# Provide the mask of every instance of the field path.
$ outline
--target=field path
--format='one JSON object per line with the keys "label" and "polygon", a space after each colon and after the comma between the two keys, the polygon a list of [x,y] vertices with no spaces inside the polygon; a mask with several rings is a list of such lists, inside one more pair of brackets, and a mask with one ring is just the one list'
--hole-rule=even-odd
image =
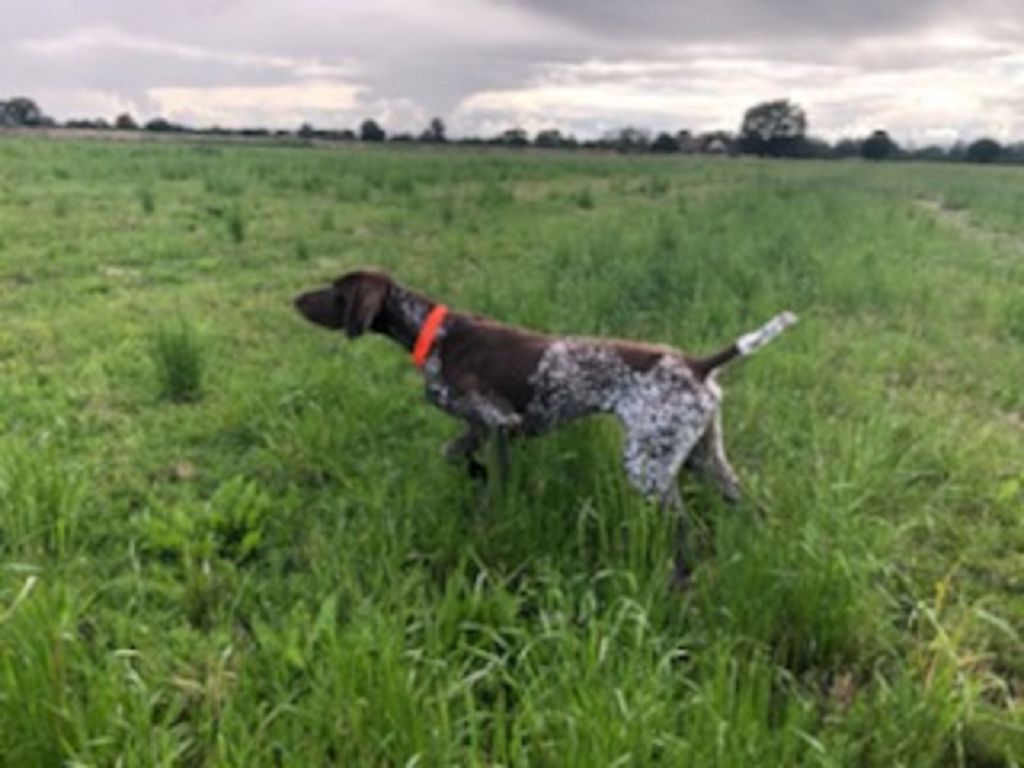
{"label": "field path", "polygon": [[969,210],[960,208],[953,209],[947,207],[943,201],[925,198],[914,201],[916,205],[929,213],[938,220],[960,234],[981,243],[1018,254],[1024,254],[1024,238],[997,231],[980,225],[972,219]]}
{"label": "field path", "polygon": [[[947,208],[942,201],[931,199],[917,199],[914,203],[929,213],[940,222],[964,237],[1013,256],[1024,255],[1024,238],[997,231],[980,225],[971,218],[969,210]],[[1024,430],[1024,412],[1019,411],[996,409],[996,415],[1002,421],[1019,430]]]}

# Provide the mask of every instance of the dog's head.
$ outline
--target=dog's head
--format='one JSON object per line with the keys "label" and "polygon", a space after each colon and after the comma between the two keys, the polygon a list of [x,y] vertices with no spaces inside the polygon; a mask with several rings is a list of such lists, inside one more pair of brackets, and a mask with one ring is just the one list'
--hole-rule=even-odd
{"label": "dog's head", "polygon": [[355,338],[368,331],[384,306],[393,283],[387,274],[371,270],[360,270],[345,274],[328,287],[304,293],[297,297],[294,303],[299,312],[310,322],[335,330],[344,330],[348,338]]}

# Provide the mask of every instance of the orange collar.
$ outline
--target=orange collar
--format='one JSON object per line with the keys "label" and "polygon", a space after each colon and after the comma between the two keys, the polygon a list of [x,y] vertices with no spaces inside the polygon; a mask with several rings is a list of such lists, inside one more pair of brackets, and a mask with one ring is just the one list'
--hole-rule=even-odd
{"label": "orange collar", "polygon": [[422,368],[425,364],[435,341],[437,333],[441,324],[448,313],[448,308],[440,303],[432,309],[425,320],[413,347],[412,356],[412,362],[418,368]]}

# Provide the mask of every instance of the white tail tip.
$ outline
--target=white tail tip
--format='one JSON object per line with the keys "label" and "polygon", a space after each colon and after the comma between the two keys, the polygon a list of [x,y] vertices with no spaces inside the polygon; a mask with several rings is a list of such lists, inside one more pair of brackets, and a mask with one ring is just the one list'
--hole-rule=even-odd
{"label": "white tail tip", "polygon": [[797,316],[789,311],[784,311],[773,318],[760,328],[737,339],[736,346],[742,355],[748,355],[765,345],[797,322]]}

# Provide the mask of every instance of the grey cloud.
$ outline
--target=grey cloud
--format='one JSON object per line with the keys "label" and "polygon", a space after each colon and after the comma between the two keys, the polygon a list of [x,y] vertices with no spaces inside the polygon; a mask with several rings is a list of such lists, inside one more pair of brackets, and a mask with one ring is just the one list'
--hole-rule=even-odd
{"label": "grey cloud", "polygon": [[913,27],[929,21],[950,4],[941,0],[907,0],[903,2],[888,0],[862,0],[858,2],[821,2],[817,0],[693,0],[689,2],[666,2],[660,0],[519,0],[523,5],[556,17],[613,40],[638,42],[653,41],[668,43],[701,40],[762,40],[779,36],[814,37],[829,39],[849,39],[880,32],[889,33]]}
{"label": "grey cloud", "polygon": [[[564,55],[573,40],[555,23],[544,25],[552,31],[546,35],[527,27],[528,18],[508,43],[503,25],[483,24],[470,13],[446,27],[403,12],[386,12],[315,0],[294,3],[287,11],[270,0],[136,4],[119,0],[100,0],[87,5],[68,2],[15,2],[14,25],[0,25],[6,63],[0,70],[0,92],[29,92],[35,88],[101,87],[138,96],[146,87],[269,84],[312,74],[232,60],[259,55],[314,61],[327,68],[350,69],[350,76],[381,97],[416,99],[429,111],[447,112],[473,91],[518,82],[533,72],[534,63]],[[204,57],[177,55],[172,51],[111,44],[73,47],[69,43],[92,34],[163,42],[166,49],[176,46],[221,53]]]}

